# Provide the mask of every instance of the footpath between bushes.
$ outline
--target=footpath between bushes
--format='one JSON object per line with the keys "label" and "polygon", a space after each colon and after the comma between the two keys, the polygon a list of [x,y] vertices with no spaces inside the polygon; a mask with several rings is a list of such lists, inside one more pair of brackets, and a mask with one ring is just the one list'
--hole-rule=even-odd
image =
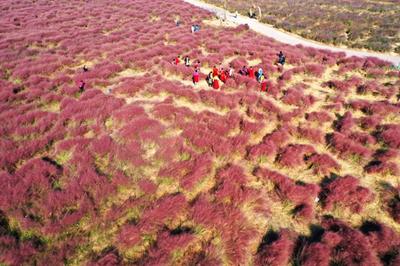
{"label": "footpath between bushes", "polygon": [[302,38],[302,37],[287,33],[271,26],[245,16],[239,15],[236,17],[231,13],[222,8],[197,0],[182,0],[186,2],[214,13],[220,18],[224,18],[228,21],[239,25],[242,24],[247,24],[253,30],[265,36],[273,38],[283,43],[294,45],[301,45],[314,48],[328,50],[335,52],[344,52],[347,56],[370,57],[375,57],[389,62],[396,66],[400,65],[400,56],[388,54],[343,48],[336,47],[320,43]]}

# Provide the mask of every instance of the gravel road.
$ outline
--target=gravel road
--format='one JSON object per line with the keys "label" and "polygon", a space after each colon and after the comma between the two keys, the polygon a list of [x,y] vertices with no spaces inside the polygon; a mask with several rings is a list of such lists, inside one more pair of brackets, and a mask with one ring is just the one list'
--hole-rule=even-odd
{"label": "gravel road", "polygon": [[236,17],[231,13],[223,9],[218,7],[201,1],[195,0],[183,0],[186,2],[214,13],[219,17],[225,17],[226,13],[226,19],[230,22],[237,24],[248,24],[251,29],[261,34],[275,39],[283,43],[293,45],[297,45],[299,44],[304,46],[333,51],[334,52],[344,52],[347,56],[370,57],[375,57],[390,62],[397,67],[400,63],[400,56],[388,54],[366,51],[357,50],[345,48],[336,47],[329,45],[305,39],[299,36],[285,32],[275,28],[270,25],[262,23],[254,19],[245,16],[239,15]]}

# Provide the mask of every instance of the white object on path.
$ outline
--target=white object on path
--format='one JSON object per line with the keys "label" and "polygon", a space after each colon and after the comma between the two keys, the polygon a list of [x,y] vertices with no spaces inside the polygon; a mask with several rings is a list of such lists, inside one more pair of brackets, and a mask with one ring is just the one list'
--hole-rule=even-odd
{"label": "white object on path", "polygon": [[387,61],[391,62],[394,66],[400,64],[400,56],[375,52],[356,50],[348,48],[342,48],[329,45],[321,43],[314,41],[308,40],[296,35],[287,33],[278,29],[277,29],[270,25],[262,23],[254,19],[245,16],[233,14],[223,9],[213,5],[197,0],[182,0],[191,4],[217,14],[217,15],[226,12],[228,13],[227,20],[234,23],[239,24],[247,24],[249,28],[265,36],[273,38],[280,42],[292,45],[301,45],[318,49],[329,50],[335,52],[344,52],[347,56],[370,57],[375,57]]}

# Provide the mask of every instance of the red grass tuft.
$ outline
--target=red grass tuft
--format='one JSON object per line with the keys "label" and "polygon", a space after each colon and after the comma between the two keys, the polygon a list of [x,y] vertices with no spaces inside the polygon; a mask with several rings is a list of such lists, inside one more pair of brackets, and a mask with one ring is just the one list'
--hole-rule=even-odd
{"label": "red grass tuft", "polygon": [[333,121],[333,119],[330,114],[324,111],[319,111],[321,112],[314,112],[308,113],[306,114],[306,118],[308,121],[319,122],[317,123],[322,124],[324,123]]}
{"label": "red grass tuft", "polygon": [[304,165],[305,159],[306,156],[316,152],[315,151],[315,150],[312,146],[299,144],[293,144],[295,145],[290,145],[284,148],[279,154],[277,158],[277,161],[283,166],[292,168],[293,167],[298,167]]}
{"label": "red grass tuft", "polygon": [[273,171],[263,168],[258,168],[255,173],[256,176],[271,181],[275,184],[277,193],[282,197],[288,199],[297,205],[300,205],[304,203],[313,203],[318,194],[320,190],[319,186],[312,184],[297,184],[290,178]]}
{"label": "red grass tuft", "polygon": [[371,158],[372,154],[372,152],[367,148],[350,139],[344,135],[336,132],[334,132],[330,140],[330,144],[335,148],[335,150],[339,152],[340,156],[344,157],[353,156],[358,156],[363,159],[367,160]]}
{"label": "red grass tuft", "polygon": [[318,174],[327,175],[331,173],[333,171],[339,171],[341,168],[339,164],[330,156],[327,154],[314,154],[308,158],[307,162],[313,169],[314,174]]}
{"label": "red grass tuft", "polygon": [[361,212],[366,203],[371,202],[374,198],[373,193],[368,189],[359,185],[359,180],[356,178],[348,175],[348,176],[338,178],[333,180],[329,183],[323,185],[323,200],[325,209],[330,210],[333,208],[335,203],[339,203],[351,209],[351,211],[359,213]]}
{"label": "red grass tuft", "polygon": [[310,127],[306,127],[302,126],[304,127],[298,127],[298,133],[299,133],[301,137],[305,138],[314,143],[316,142],[317,143],[325,144],[325,133],[319,129]]}
{"label": "red grass tuft", "polygon": [[282,229],[279,233],[271,232],[267,233],[259,247],[254,263],[257,265],[267,265],[274,266],[287,265],[291,259],[291,257],[295,247],[295,234],[286,229]]}

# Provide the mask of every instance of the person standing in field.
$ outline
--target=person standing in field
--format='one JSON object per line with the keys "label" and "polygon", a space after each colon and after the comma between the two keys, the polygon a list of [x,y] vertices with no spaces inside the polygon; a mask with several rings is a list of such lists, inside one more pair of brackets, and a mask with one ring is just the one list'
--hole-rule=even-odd
{"label": "person standing in field", "polygon": [[196,85],[199,81],[199,74],[198,69],[195,69],[194,73],[193,74],[193,84]]}
{"label": "person standing in field", "polygon": [[218,76],[214,76],[213,79],[213,87],[215,90],[219,89],[219,83]]}
{"label": "person standing in field", "polygon": [[189,56],[185,56],[184,61],[186,67],[189,67],[190,65],[190,60]]}
{"label": "person standing in field", "polygon": [[257,80],[261,83],[263,83],[265,79],[264,73],[263,75],[262,73],[259,77],[259,80]]}
{"label": "person standing in field", "polygon": [[262,91],[266,92],[267,88],[267,83],[264,79],[261,83],[261,91]]}
{"label": "person standing in field", "polygon": [[201,66],[200,61],[201,60],[197,60],[194,65],[194,68],[199,70],[200,72],[200,64]]}
{"label": "person standing in field", "polygon": [[264,74],[263,69],[260,67],[257,74],[258,80],[260,83],[261,81],[260,82],[261,78]]}
{"label": "person standing in field", "polygon": [[247,76],[248,74],[248,70],[246,66],[243,66],[241,70],[238,72],[242,75],[243,75]]}
{"label": "person standing in field", "polygon": [[224,84],[226,82],[227,78],[225,71],[224,71],[222,67],[219,77],[220,79]]}
{"label": "person standing in field", "polygon": [[79,83],[79,91],[82,92],[84,91],[85,87],[85,83],[82,79]]}
{"label": "person standing in field", "polygon": [[210,72],[209,73],[206,79],[207,83],[209,86],[210,87],[214,86],[213,85],[213,73],[212,71]]}
{"label": "person standing in field", "polygon": [[254,70],[252,66],[250,66],[249,70],[248,68],[248,73],[249,77],[254,79],[255,77],[255,75]]}
{"label": "person standing in field", "polygon": [[282,68],[285,63],[286,58],[282,51],[280,51],[278,55],[278,64],[282,65]]}
{"label": "person standing in field", "polygon": [[229,77],[232,78],[234,74],[234,70],[232,66],[230,66],[229,71]]}
{"label": "person standing in field", "polygon": [[219,74],[219,72],[216,66],[214,65],[212,72],[213,76],[213,77],[217,77]]}
{"label": "person standing in field", "polygon": [[176,65],[178,65],[180,62],[180,56],[179,55],[175,58],[174,58],[172,63]]}

